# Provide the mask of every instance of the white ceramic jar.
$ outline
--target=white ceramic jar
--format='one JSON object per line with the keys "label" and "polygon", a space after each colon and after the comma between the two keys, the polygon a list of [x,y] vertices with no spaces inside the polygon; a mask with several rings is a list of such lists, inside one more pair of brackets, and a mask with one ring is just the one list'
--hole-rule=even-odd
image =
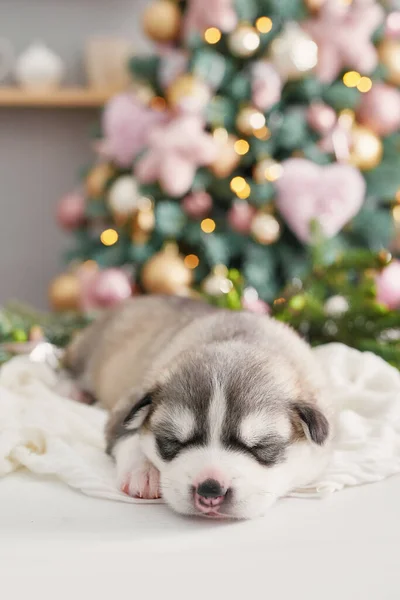
{"label": "white ceramic jar", "polygon": [[16,61],[14,73],[17,81],[20,85],[28,89],[41,91],[58,87],[62,79],[65,69],[64,64],[60,57],[47,47],[44,43],[37,41],[25,50]]}

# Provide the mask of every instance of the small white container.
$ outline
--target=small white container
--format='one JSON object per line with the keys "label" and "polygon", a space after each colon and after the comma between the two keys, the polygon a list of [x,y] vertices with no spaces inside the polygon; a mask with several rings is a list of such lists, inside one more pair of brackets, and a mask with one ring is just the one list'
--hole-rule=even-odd
{"label": "small white container", "polygon": [[40,91],[57,88],[59,86],[65,70],[64,64],[60,57],[51,50],[43,43],[38,41],[34,43],[20,55],[16,62],[14,72],[17,82],[22,86],[30,90],[35,90]]}

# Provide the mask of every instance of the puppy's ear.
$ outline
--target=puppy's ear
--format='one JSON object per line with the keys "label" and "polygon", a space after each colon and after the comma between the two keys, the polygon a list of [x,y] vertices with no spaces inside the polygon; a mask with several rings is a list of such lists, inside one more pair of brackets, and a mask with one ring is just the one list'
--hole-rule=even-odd
{"label": "puppy's ear", "polygon": [[152,394],[148,394],[142,398],[142,399],[135,403],[124,418],[122,422],[122,428],[127,432],[133,432],[137,430],[142,426],[148,415],[150,411],[152,402]]}
{"label": "puppy's ear", "polygon": [[315,443],[319,445],[323,445],[329,433],[329,424],[326,418],[318,408],[316,408],[310,404],[302,403],[297,403],[294,407],[295,413],[300,420],[302,427],[307,438],[311,439]]}

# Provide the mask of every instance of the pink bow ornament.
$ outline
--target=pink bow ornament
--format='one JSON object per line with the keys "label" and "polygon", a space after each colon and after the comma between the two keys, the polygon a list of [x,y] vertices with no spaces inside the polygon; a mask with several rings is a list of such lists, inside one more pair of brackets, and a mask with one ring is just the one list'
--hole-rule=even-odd
{"label": "pink bow ornament", "polygon": [[198,167],[211,164],[217,156],[217,148],[214,138],[204,131],[204,122],[199,116],[183,115],[174,118],[167,123],[153,129],[149,137],[147,153],[136,163],[135,174],[141,183],[150,183],[158,181],[166,193],[174,197],[178,197],[188,192],[193,182],[196,171]]}
{"label": "pink bow ornament", "polygon": [[154,127],[165,121],[167,117],[165,112],[156,111],[146,106],[131,94],[121,94],[114,97],[106,106],[103,113],[102,126],[104,137],[99,149],[102,154],[107,156],[115,162],[120,167],[129,167],[134,159],[147,143],[148,137]]}
{"label": "pink bow ornament", "polygon": [[318,46],[318,63],[316,69],[317,76],[322,81],[328,83],[333,82],[343,69],[354,69],[364,74],[372,73],[378,63],[378,57],[376,49],[372,41],[372,35],[384,20],[384,9],[373,0],[354,0],[350,3],[345,3],[341,0],[325,0],[317,17],[304,21],[302,27],[314,40]]}

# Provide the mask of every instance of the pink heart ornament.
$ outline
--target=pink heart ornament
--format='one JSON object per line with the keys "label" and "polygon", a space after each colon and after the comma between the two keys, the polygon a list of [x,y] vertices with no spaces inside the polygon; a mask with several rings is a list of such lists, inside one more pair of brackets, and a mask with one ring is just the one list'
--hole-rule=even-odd
{"label": "pink heart ornament", "polygon": [[359,171],[350,165],[334,164],[323,166],[318,165],[306,159],[294,158],[282,162],[283,172],[281,176],[275,183],[277,194],[276,204],[279,211],[287,224],[299,240],[306,243],[311,243],[310,223],[317,220],[321,228],[323,235],[328,238],[334,237],[360,210],[364,202],[366,187],[365,180]]}

